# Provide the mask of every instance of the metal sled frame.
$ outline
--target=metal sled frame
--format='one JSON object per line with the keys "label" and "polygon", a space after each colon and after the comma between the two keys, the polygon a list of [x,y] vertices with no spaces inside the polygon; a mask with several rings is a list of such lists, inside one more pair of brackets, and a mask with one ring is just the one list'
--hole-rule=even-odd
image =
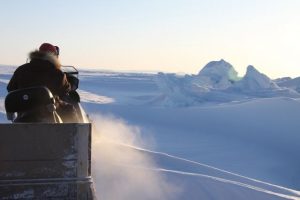
{"label": "metal sled frame", "polygon": [[17,123],[15,124],[0,124],[0,199],[81,199],[79,200],[95,199],[91,174],[91,123],[71,123],[67,124],[41,123]]}

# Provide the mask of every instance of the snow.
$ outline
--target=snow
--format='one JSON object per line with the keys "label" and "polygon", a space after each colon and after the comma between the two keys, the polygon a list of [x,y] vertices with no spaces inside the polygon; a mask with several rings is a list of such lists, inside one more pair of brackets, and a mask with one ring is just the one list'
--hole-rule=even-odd
{"label": "snow", "polygon": [[293,79],[289,78],[279,79],[276,81],[277,83],[280,87],[284,87],[292,89],[298,92],[300,92],[300,77],[298,77]]}
{"label": "snow", "polygon": [[81,102],[83,102],[87,103],[87,102],[92,103],[107,104],[115,102],[113,98],[110,98],[106,96],[102,96],[95,94],[91,92],[86,91],[78,89],[78,92],[81,98]]}
{"label": "snow", "polygon": [[238,74],[235,70],[231,64],[222,59],[219,61],[212,61],[205,66],[204,67],[198,74],[193,81],[194,82],[198,84],[205,85],[209,87],[221,89],[224,89],[228,87],[232,84],[232,82],[239,80]]}
{"label": "snow", "polygon": [[277,89],[279,88],[276,84],[275,82],[271,81],[272,80],[265,75],[261,73],[252,66],[250,64],[247,68],[247,70],[246,74],[241,81],[237,82],[238,88],[239,86],[241,90],[246,90],[250,91],[255,92],[258,90],[267,89]]}
{"label": "snow", "polygon": [[158,98],[153,101],[156,105],[173,106],[196,106],[213,103],[227,103],[237,101],[244,101],[250,99],[261,98],[282,97],[299,98],[300,96],[298,92],[297,82],[293,79],[293,85],[280,83],[283,87],[276,84],[276,82],[272,80],[264,74],[260,72],[252,66],[248,66],[246,75],[243,77],[238,77],[237,73],[231,64],[223,60],[218,61],[213,61],[209,63],[200,71],[198,75],[192,75],[178,76],[175,74],[168,74],[160,73],[157,77],[156,83],[160,86],[161,94]]}
{"label": "snow", "polygon": [[[210,62],[196,75],[182,75],[162,73],[156,74],[84,70],[80,71],[80,81],[79,91],[83,106],[92,119],[95,126],[93,133],[93,176],[98,197],[104,199],[246,199],[300,199],[300,177],[299,142],[300,96],[297,91],[298,79],[284,79],[272,80],[250,65],[244,77],[238,77],[232,65],[223,60]],[[0,121],[7,123],[5,119],[4,99],[6,94],[6,85],[13,71],[11,67],[0,66]]]}

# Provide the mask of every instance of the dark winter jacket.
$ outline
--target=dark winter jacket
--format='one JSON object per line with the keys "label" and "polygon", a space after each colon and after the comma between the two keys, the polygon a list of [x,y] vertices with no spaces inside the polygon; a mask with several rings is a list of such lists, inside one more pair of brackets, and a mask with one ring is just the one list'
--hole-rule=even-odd
{"label": "dark winter jacket", "polygon": [[44,86],[48,87],[53,94],[63,98],[70,90],[72,88],[66,78],[66,76],[60,69],[61,66],[57,57],[53,54],[35,51],[29,54],[30,62],[23,65],[17,68],[12,77],[7,87],[7,90],[10,91],[23,88],[37,86]]}

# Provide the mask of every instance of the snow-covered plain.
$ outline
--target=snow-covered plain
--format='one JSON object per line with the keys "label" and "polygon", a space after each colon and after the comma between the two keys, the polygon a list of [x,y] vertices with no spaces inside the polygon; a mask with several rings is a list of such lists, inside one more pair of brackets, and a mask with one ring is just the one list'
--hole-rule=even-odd
{"label": "snow-covered plain", "polygon": [[[300,97],[298,80],[288,78],[272,80],[256,70],[253,66],[249,66],[245,77],[239,77],[232,66],[224,60],[210,62],[196,75],[181,75],[161,73],[134,73],[80,70],[80,92],[83,106],[92,119],[95,126],[93,138],[93,172],[97,193],[100,199],[235,199],[300,199],[300,161],[299,157],[300,125]],[[6,93],[5,87],[14,69],[15,68],[0,66],[0,121],[5,123],[5,110],[3,104]]]}

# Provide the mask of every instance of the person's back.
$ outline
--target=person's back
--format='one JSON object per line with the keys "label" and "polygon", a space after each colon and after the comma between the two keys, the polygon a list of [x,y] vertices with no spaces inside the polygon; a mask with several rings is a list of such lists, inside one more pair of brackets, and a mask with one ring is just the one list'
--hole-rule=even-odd
{"label": "person's back", "polygon": [[55,95],[62,97],[64,96],[70,91],[71,87],[67,80],[65,75],[60,69],[61,66],[58,59],[58,53],[56,49],[53,45],[44,42],[38,50],[31,52],[29,56],[30,62],[20,66],[14,73],[7,87],[8,91],[30,87],[37,86],[45,86],[50,89],[54,96]]}
{"label": "person's back", "polygon": [[23,65],[17,68],[12,77],[7,87],[8,92],[15,90],[38,86],[43,86],[47,87],[56,98],[56,104],[57,111],[61,116],[64,121],[76,121],[77,118],[74,106],[62,100],[66,100],[71,89],[71,86],[67,79],[65,74],[60,70],[61,65],[58,59],[59,48],[48,43],[45,43],[40,46],[39,50],[34,51],[29,54],[30,62]]}

